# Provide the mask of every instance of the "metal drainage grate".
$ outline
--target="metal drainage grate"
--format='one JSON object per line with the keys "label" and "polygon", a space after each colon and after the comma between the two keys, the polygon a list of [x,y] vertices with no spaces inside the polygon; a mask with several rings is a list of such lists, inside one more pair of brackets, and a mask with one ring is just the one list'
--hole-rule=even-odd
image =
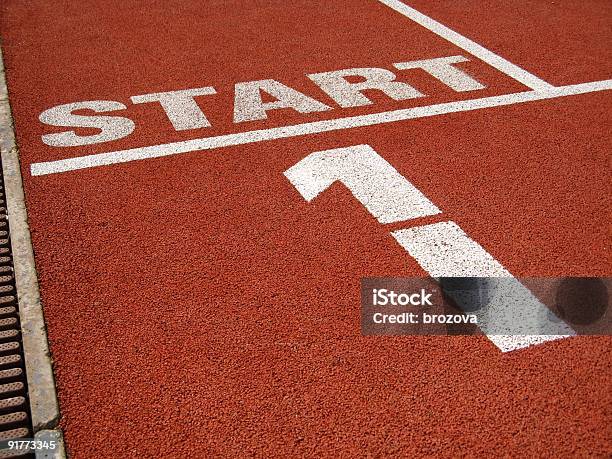
{"label": "metal drainage grate", "polygon": [[32,437],[32,429],[27,389],[27,384],[21,339],[19,314],[14,275],[3,179],[0,174],[0,446],[0,458],[33,458],[34,454],[8,449],[7,440],[27,439]]}

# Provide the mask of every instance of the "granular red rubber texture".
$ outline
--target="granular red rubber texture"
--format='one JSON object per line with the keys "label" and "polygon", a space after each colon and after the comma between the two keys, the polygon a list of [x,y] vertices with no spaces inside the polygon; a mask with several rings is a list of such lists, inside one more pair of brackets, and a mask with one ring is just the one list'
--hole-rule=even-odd
{"label": "granular red rubber texture", "polygon": [[[338,456],[489,455],[493,452],[540,456],[543,448],[558,456],[607,455],[611,448],[611,338],[579,337],[503,355],[483,337],[361,337],[358,284],[361,277],[423,275],[423,271],[344,188],[336,184],[311,203],[306,203],[281,173],[313,151],[367,142],[515,275],[611,275],[607,246],[609,213],[610,94],[599,93],[189,154],[40,177],[29,176],[30,163],[169,141],[524,90],[522,86],[474,59],[464,67],[488,86],[486,90],[459,95],[425,77],[405,78],[430,95],[422,100],[395,102],[373,95],[375,106],[306,115],[280,111],[266,121],[235,125],[231,124],[233,82],[272,77],[331,104],[305,77],[304,73],[362,66],[390,66],[391,62],[464,53],[376,2],[209,2],[152,2],[142,9],[136,2],[89,1],[77,2],[5,2],[0,25],[26,189],[31,227],[55,366],[66,439],[72,457]],[[99,99],[127,101],[132,94],[214,85],[219,95],[201,99],[212,128],[177,134],[156,105],[127,105],[138,129],[125,140],[85,148],[55,149],[41,144],[40,135],[58,131],[37,122],[40,111],[63,102]]]}
{"label": "granular red rubber texture", "polygon": [[605,0],[564,0],[556,1],[528,0],[514,1],[492,0],[401,0],[407,4],[500,55],[553,85],[565,85],[609,79],[611,75],[612,50],[610,44],[612,17],[612,2]]}

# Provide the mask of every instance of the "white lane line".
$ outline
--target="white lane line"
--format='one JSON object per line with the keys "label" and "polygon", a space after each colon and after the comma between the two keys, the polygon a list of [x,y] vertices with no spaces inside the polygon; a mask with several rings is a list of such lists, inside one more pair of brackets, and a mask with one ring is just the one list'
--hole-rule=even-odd
{"label": "white lane line", "polygon": [[[489,296],[486,307],[469,313],[477,315],[479,328],[504,353],[544,342],[574,336],[575,332],[564,322],[550,320],[551,312],[523,285],[480,245],[472,239],[454,222],[448,221],[400,230],[390,233],[397,241],[419,264],[433,278],[452,277],[504,278],[499,280],[487,279]],[[469,296],[471,292],[459,292],[455,294],[464,296],[455,298],[459,304],[472,304],[474,299]]]}
{"label": "white lane line", "polygon": [[558,87],[545,91],[532,91],[424,106],[350,117],[244,132],[143,147],[115,151],[47,162],[35,163],[31,164],[31,175],[39,176],[114,164],[191,152],[272,140],[375,125],[452,113],[502,106],[612,89],[612,79],[594,82]]}
{"label": "white lane line", "polygon": [[450,221],[446,221],[427,225],[398,230],[391,233],[398,242],[419,264],[433,278],[447,277],[511,277],[510,273],[491,255],[482,247],[463,232],[458,225]]}
{"label": "white lane line", "polygon": [[528,87],[539,91],[554,88],[554,86],[546,82],[473,41],[403,3],[399,0],[377,0],[382,3],[441,37],[457,46]]}

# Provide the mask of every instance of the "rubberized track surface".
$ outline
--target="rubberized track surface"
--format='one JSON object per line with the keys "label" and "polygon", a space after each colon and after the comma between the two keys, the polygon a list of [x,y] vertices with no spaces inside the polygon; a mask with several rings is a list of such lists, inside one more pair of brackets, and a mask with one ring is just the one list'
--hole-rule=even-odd
{"label": "rubberized track surface", "polygon": [[[490,455],[492,451],[526,455],[605,456],[611,452],[612,355],[610,338],[576,337],[503,354],[484,337],[362,337],[359,327],[359,278],[426,274],[344,187],[335,185],[308,204],[282,173],[312,152],[367,143],[516,276],[610,276],[609,211],[610,91],[606,91],[203,151],[35,177],[30,174],[30,164],[202,137],[526,91],[523,85],[474,57],[461,66],[487,88],[461,94],[422,73],[399,76],[428,96],[399,102],[372,91],[372,106],[339,109],[304,74],[356,67],[391,67],[392,63],[468,53],[376,1],[293,2],[149,2],[145,9],[138,1],[4,2],[0,25],[35,252],[54,361],[66,440],[72,457],[130,457],[422,455]],[[611,78],[610,11],[607,2],[567,2],[541,32],[531,2],[515,2],[515,9],[488,0],[486,8],[479,2],[415,2],[411,5],[551,83],[561,85]],[[115,100],[127,104],[137,129],[126,139],[84,147],[56,148],[41,143],[41,135],[62,130],[38,122],[39,113],[52,106],[82,100]],[[304,115],[291,110],[270,110],[268,120],[232,123],[234,82],[273,78],[336,109]],[[129,96],[213,85],[218,94],[201,99],[211,128],[176,132],[157,104],[129,105]],[[596,36],[596,46],[575,47],[575,41]],[[525,35],[503,38],[524,27]]]}

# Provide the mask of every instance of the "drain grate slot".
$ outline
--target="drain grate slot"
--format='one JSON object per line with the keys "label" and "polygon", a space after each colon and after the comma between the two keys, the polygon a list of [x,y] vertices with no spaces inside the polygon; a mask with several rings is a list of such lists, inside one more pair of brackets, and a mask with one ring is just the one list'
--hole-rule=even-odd
{"label": "drain grate slot", "polygon": [[14,366],[17,365],[21,364],[22,360],[20,355],[18,354],[11,354],[13,355],[1,356],[0,357],[0,367]]}
{"label": "drain grate slot", "polygon": [[16,351],[18,351],[20,347],[20,343],[15,341],[11,341],[13,342],[9,342],[1,344],[0,345],[0,355],[11,352]]}
{"label": "drain grate slot", "polygon": [[0,343],[4,342],[3,341],[11,339],[11,340],[16,338],[20,335],[19,330],[13,329],[12,329],[4,331],[0,331]]}
{"label": "drain grate slot", "polygon": [[30,414],[27,385],[21,340],[19,313],[19,309],[15,287],[9,229],[7,222],[7,215],[3,180],[0,178],[0,458],[33,458],[34,454],[5,448],[8,440],[28,439],[33,436]]}
{"label": "drain grate slot", "polygon": [[17,324],[17,319],[14,317],[10,317],[5,319],[0,319],[0,328],[14,328]]}
{"label": "drain grate slot", "polygon": [[11,394],[13,395],[21,393],[23,393],[25,388],[24,384],[21,382],[17,382],[13,383],[5,384],[0,385],[0,397],[7,396]]}

